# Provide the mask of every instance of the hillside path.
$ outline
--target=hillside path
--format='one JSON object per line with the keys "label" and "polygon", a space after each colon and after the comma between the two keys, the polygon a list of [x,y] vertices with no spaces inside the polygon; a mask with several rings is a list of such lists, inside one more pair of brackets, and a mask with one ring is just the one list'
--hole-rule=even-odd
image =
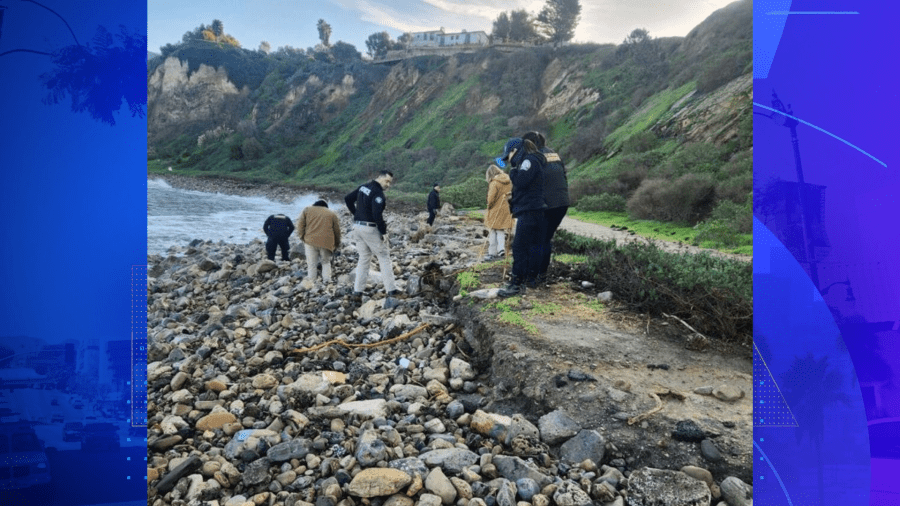
{"label": "hillside path", "polygon": [[[586,222],[566,216],[561,223],[560,228],[577,235],[602,240],[614,240],[619,245],[634,241],[648,243],[652,241],[629,231],[616,230],[606,226]],[[726,253],[717,250],[702,248],[674,241],[655,240],[656,245],[665,251],[672,253],[689,253],[694,254],[706,252],[714,256],[739,260],[748,262],[752,262],[752,255],[745,255]],[[485,215],[486,210],[473,211]]]}

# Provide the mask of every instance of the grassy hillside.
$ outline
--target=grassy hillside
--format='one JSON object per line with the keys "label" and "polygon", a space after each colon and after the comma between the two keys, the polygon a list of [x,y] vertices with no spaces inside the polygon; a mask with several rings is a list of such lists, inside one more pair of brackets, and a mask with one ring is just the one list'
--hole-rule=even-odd
{"label": "grassy hillside", "polygon": [[[147,170],[237,178],[346,191],[385,168],[395,172],[394,197],[423,201],[434,181],[444,186],[443,199],[462,207],[482,207],[487,186],[482,176],[507,139],[532,129],[547,133],[548,142],[567,162],[573,204],[579,211],[614,213],[633,220],[667,221],[697,228],[703,240],[734,248],[749,244],[752,179],[752,98],[747,88],[731,89],[728,84],[752,72],[752,11],[744,0],[712,16],[685,38],[646,38],[619,45],[575,45],[558,48],[538,47],[507,54],[491,49],[450,58],[418,57],[388,67],[369,64],[345,53],[293,51],[269,54],[198,41],[179,46],[171,55],[187,62],[192,71],[202,63],[225,67],[230,81],[247,93],[246,103],[233,102],[241,121],[200,145],[193,133],[178,134],[177,125],[152,126]],[[566,78],[545,90],[551,64]],[[554,115],[541,113],[541,106],[555,100],[561,104]],[[163,62],[161,57],[148,61],[148,77]],[[704,100],[726,104],[700,110]],[[579,100],[591,94],[597,99]]]}

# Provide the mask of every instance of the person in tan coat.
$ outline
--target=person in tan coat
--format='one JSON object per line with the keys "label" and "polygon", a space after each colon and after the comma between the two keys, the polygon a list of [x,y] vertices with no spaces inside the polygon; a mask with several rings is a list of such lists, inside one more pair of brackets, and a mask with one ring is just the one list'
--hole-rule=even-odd
{"label": "person in tan coat", "polygon": [[317,275],[317,265],[321,259],[323,281],[329,284],[332,280],[332,272],[331,263],[333,252],[340,246],[341,236],[339,219],[335,213],[328,209],[327,203],[323,200],[318,200],[311,206],[304,209],[296,223],[296,231],[305,246],[305,253],[308,269],[307,277],[311,280],[315,280]]}
{"label": "person in tan coat", "polygon": [[486,171],[486,180],[489,184],[487,199],[487,212],[485,216],[485,225],[488,229],[489,245],[487,259],[492,259],[505,254],[505,248],[506,234],[514,225],[507,198],[512,190],[512,184],[508,175],[501,169],[492,163]]}

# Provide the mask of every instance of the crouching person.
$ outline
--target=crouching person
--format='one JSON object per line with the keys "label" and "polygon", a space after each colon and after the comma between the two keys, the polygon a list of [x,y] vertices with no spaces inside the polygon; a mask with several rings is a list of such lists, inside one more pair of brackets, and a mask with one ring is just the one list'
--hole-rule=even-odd
{"label": "crouching person", "polygon": [[297,221],[297,233],[304,245],[308,271],[307,278],[314,282],[317,277],[317,265],[321,260],[322,270],[322,281],[329,284],[332,280],[332,267],[331,262],[334,251],[340,246],[341,240],[340,224],[337,215],[329,209],[326,202],[320,199],[311,206],[304,209]]}
{"label": "crouching person", "polygon": [[267,237],[266,248],[267,258],[274,261],[277,249],[280,247],[282,260],[289,261],[289,238],[294,229],[294,225],[288,217],[282,214],[270,215],[264,223],[263,229]]}

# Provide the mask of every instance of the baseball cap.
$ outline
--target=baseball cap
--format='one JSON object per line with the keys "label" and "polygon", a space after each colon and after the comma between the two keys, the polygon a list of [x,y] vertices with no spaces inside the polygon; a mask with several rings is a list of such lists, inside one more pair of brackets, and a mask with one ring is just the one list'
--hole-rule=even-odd
{"label": "baseball cap", "polygon": [[520,152],[524,145],[523,139],[516,137],[516,138],[512,138],[505,144],[503,154],[501,157],[497,157],[495,161],[498,166],[502,168],[506,166],[506,162],[510,153],[514,150],[519,150]]}

